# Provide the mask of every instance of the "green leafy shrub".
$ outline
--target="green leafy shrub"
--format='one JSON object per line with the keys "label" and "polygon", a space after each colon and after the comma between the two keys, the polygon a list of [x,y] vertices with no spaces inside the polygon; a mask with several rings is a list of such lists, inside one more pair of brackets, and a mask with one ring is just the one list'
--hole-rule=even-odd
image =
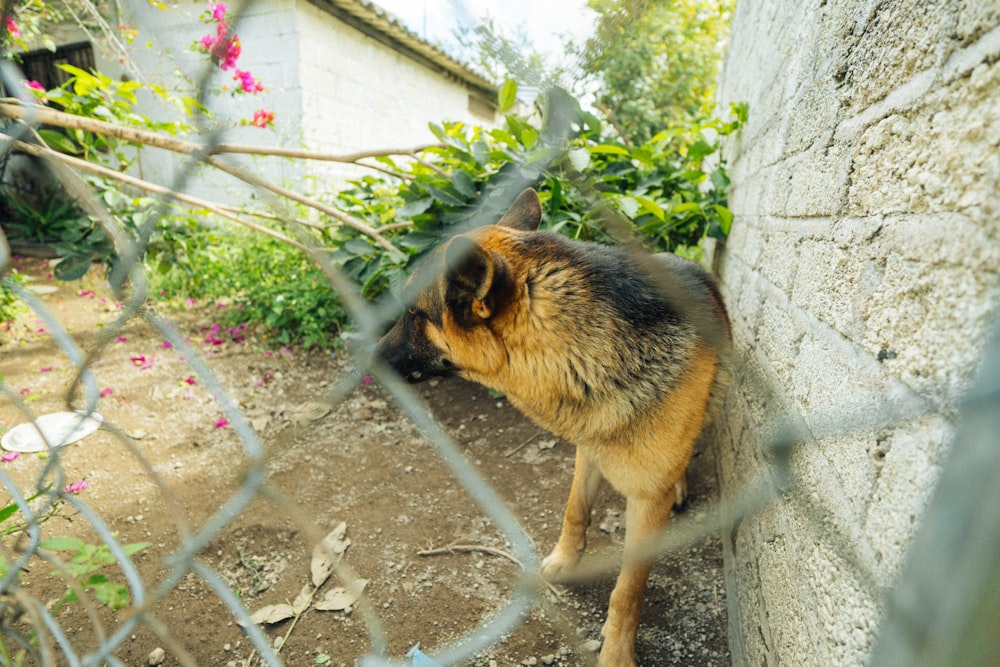
{"label": "green leafy shrub", "polygon": [[202,225],[192,234],[180,258],[154,274],[154,286],[171,297],[217,300],[225,300],[230,305],[220,312],[220,323],[229,329],[247,325],[263,339],[273,345],[300,345],[307,348],[332,346],[346,321],[346,316],[321,269],[305,252],[278,240],[243,230]]}
{"label": "green leafy shrub", "polygon": [[[746,118],[746,106],[733,106],[733,121],[712,120],[661,132],[645,143],[632,147],[607,135],[600,121],[562,93],[549,96],[541,126],[516,115],[507,115],[503,128],[487,129],[456,123],[430,126],[442,145],[425,151],[422,162],[398,163],[385,157],[384,165],[409,177],[393,183],[388,176],[369,176],[355,181],[338,195],[341,206],[376,228],[392,225],[385,234],[402,252],[390,254],[359,233],[344,228],[329,240],[338,248],[332,259],[371,297],[402,285],[411,262],[444,238],[468,226],[497,220],[503,210],[503,193],[510,176],[516,174],[538,190],[543,204],[543,227],[583,240],[615,243],[594,201],[599,201],[624,214],[633,236],[652,251],[671,251],[697,260],[704,237],[726,237],[733,217],[726,205],[725,190],[729,182],[722,159],[708,160],[719,151],[718,137],[734,132]],[[554,126],[560,123],[573,129],[566,138]]]}

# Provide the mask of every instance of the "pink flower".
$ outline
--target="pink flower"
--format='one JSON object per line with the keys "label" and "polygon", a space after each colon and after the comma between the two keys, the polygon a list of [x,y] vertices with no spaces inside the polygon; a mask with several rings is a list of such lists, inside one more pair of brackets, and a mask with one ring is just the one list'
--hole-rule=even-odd
{"label": "pink flower", "polygon": [[187,306],[190,307],[194,306],[196,302],[195,299],[189,297],[186,302]]}
{"label": "pink flower", "polygon": [[88,488],[89,484],[86,480],[81,480],[81,481],[72,483],[65,487],[64,491],[67,493],[71,493],[76,494]]}
{"label": "pink flower", "polygon": [[[81,289],[79,293],[79,296],[84,297],[89,297],[93,298],[95,294],[94,290],[91,290]],[[29,86],[31,83],[33,82],[29,82]]]}
{"label": "pink flower", "polygon": [[215,4],[209,3],[209,7],[212,19],[216,21],[222,21],[225,17],[227,10],[226,4],[220,2]]}
{"label": "pink flower", "polygon": [[127,342],[128,338],[124,336],[120,336],[116,338],[116,343],[122,343]]}
{"label": "pink flower", "polygon": [[216,36],[209,34],[204,36],[198,41],[198,45],[204,50],[210,53],[214,48],[218,40]]}
{"label": "pink flower", "polygon": [[53,366],[48,366],[40,368],[40,373],[46,373],[50,372],[55,369],[54,368]]}
{"label": "pink flower", "polygon": [[44,85],[39,82],[35,80],[26,80],[25,85],[29,88],[40,91],[44,92],[46,89]]}
{"label": "pink flower", "polygon": [[100,397],[103,398],[110,396],[113,394],[113,390],[110,388],[105,388],[100,391],[99,394]]}
{"label": "pink flower", "polygon": [[260,81],[253,76],[250,72],[236,69],[232,80],[239,81],[242,92],[252,94],[262,92],[264,88]]}
{"label": "pink flower", "polygon": [[364,385],[368,385],[372,384],[374,378],[370,375],[364,375],[361,381]]}
{"label": "pink flower", "polygon": [[165,349],[170,350],[168,349],[173,349],[173,345],[170,341],[166,340],[165,339],[162,343],[162,348]]}
{"label": "pink flower", "polygon": [[217,420],[215,427],[216,429],[220,429],[228,426],[230,422],[224,417],[222,417]]}
{"label": "pink flower", "polygon": [[135,367],[136,366],[141,370],[147,370],[153,367],[156,360],[155,356],[147,357],[143,355],[135,355],[129,358]]}
{"label": "pink flower", "polygon": [[0,459],[4,463],[11,462],[19,458],[19,453],[11,451],[12,452],[5,452]]}
{"label": "pink flower", "polygon": [[196,379],[192,376],[190,376],[183,381],[188,385],[192,385],[196,384]]}
{"label": "pink flower", "polygon": [[15,37],[21,37],[22,34],[17,24],[13,18],[8,16],[5,20],[7,32],[11,35]]}
{"label": "pink flower", "polygon": [[251,120],[251,124],[262,129],[266,128],[274,124],[275,117],[275,113],[261,109],[259,109],[254,112],[253,119]]}

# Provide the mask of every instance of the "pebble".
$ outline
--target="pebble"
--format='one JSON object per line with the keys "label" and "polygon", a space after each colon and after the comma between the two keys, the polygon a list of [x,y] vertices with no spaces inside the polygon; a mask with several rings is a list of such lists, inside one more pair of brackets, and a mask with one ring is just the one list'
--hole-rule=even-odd
{"label": "pebble", "polygon": [[149,655],[147,661],[150,666],[155,666],[159,665],[163,663],[165,659],[165,652],[163,648],[157,647]]}
{"label": "pebble", "polygon": [[597,653],[601,647],[601,641],[595,639],[591,639],[586,641],[582,643],[581,648],[585,651],[593,653]]}
{"label": "pebble", "polygon": [[544,665],[553,665],[556,660],[556,655],[546,655],[541,658],[541,663]]}

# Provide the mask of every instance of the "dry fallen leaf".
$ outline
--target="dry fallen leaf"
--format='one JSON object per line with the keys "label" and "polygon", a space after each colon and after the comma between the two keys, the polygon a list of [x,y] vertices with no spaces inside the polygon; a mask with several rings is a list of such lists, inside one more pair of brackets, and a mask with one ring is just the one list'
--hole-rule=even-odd
{"label": "dry fallen leaf", "polygon": [[308,608],[312,600],[313,595],[317,589],[313,584],[307,582],[303,587],[298,595],[291,605],[296,615],[301,614]]}
{"label": "dry fallen leaf", "polygon": [[[292,606],[287,604],[276,604],[266,606],[258,610],[252,614],[250,619],[253,624],[274,624],[296,616],[296,613]],[[238,624],[245,626],[243,621]]]}
{"label": "dry fallen leaf", "polygon": [[325,593],[321,599],[316,602],[314,606],[316,610],[337,611],[342,611],[353,605],[360,597],[370,580],[358,579],[349,584],[347,588],[339,587],[331,589]]}
{"label": "dry fallen leaf", "polygon": [[325,582],[344,553],[351,543],[346,537],[347,523],[342,521],[338,526],[325,537],[313,550],[311,565],[312,584],[317,588]]}

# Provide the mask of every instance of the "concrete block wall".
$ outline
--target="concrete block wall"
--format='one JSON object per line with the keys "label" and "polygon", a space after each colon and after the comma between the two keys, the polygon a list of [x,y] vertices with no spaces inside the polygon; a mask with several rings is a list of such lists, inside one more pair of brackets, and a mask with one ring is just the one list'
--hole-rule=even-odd
{"label": "concrete block wall", "polygon": [[779,500],[736,526],[726,543],[735,664],[805,666],[865,665],[882,616],[885,596],[895,580],[947,452],[955,424],[957,403],[972,377],[1000,295],[1000,0],[738,0],[719,91],[721,103],[748,101],[750,113],[746,127],[725,146],[732,182],[729,202],[737,218],[718,262],[741,368],[718,430],[722,484],[726,495],[773,477],[774,443],[794,427],[800,443],[789,456],[795,482]]}

